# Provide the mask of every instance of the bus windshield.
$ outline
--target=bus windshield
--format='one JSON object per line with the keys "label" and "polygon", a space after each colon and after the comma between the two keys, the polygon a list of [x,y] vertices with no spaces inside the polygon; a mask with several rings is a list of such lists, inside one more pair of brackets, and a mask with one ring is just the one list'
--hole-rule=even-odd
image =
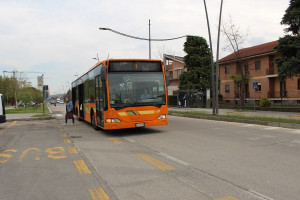
{"label": "bus windshield", "polygon": [[162,72],[110,72],[108,75],[110,100],[109,100],[111,108],[120,109],[127,107],[136,106],[155,106],[159,107],[166,104],[164,79]]}

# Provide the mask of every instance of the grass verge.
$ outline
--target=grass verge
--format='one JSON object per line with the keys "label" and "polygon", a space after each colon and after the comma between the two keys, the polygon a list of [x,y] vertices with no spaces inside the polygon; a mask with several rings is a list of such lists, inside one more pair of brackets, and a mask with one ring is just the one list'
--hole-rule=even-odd
{"label": "grass verge", "polygon": [[173,111],[169,111],[170,114],[175,113],[181,114],[185,114],[199,116],[205,116],[218,117],[225,118],[238,119],[253,120],[269,122],[274,122],[289,123],[293,123],[300,124],[300,120],[294,119],[277,118],[265,117],[253,117],[237,115],[220,115],[216,116],[211,114],[200,112],[189,112]]}
{"label": "grass verge", "polygon": [[[18,107],[18,109],[9,109],[5,111],[7,115],[8,114],[17,114],[32,113],[43,113],[43,107],[42,105],[38,107],[28,107],[26,108],[22,107]],[[45,106],[45,113],[50,113],[48,108],[49,107]]]}

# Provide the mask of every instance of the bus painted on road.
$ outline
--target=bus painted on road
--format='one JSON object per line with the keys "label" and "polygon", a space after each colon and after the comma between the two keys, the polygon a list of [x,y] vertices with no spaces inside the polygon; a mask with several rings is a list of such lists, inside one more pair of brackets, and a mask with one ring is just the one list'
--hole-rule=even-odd
{"label": "bus painted on road", "polygon": [[0,123],[2,123],[6,122],[5,107],[5,102],[4,98],[2,94],[0,94]]}
{"label": "bus painted on road", "polygon": [[89,122],[96,128],[100,128],[108,130],[130,128],[155,126],[160,125],[167,125],[168,121],[167,117],[168,111],[167,93],[165,71],[162,60],[142,59],[110,59],[108,60],[100,61],[95,65],[89,69],[87,73],[76,79],[72,84],[72,99],[75,113],[79,120],[83,120]]}

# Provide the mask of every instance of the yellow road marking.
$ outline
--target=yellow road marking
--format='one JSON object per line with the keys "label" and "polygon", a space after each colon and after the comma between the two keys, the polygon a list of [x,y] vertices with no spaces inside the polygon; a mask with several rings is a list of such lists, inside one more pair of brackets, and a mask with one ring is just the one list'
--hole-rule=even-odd
{"label": "yellow road marking", "polygon": [[13,155],[5,153],[8,152],[14,152],[14,153],[18,151],[14,149],[8,149],[6,150],[2,153],[0,153],[0,157],[8,158],[5,160],[0,160],[0,165],[2,163],[6,163]]}
{"label": "yellow road marking", "polygon": [[4,134],[4,130],[5,131],[13,126],[18,122],[16,121],[14,121],[7,126],[1,131],[0,132],[0,136],[3,132]]}
{"label": "yellow road marking", "polygon": [[35,161],[36,159],[37,161],[40,160],[40,149],[38,148],[29,148],[25,150],[24,150],[21,155],[19,159],[19,162],[22,162],[24,157],[25,157],[28,152],[34,150],[32,151],[36,151]]}
{"label": "yellow road marking", "polygon": [[160,170],[165,171],[175,170],[175,168],[165,163],[150,156],[144,153],[138,153],[140,154],[135,154],[142,159],[155,167],[159,168]]}
{"label": "yellow road marking", "polygon": [[115,144],[122,144],[123,142],[118,139],[113,137],[108,137],[110,138],[106,138],[111,141]]}
{"label": "yellow road marking", "polygon": [[65,133],[64,133],[60,135],[62,136],[60,137],[67,138],[67,134]]}
{"label": "yellow road marking", "polygon": [[74,161],[73,161],[77,169],[80,174],[91,174],[91,172],[88,167],[84,161],[85,160],[76,160]]}
{"label": "yellow road marking", "polygon": [[110,200],[109,196],[106,193],[103,189],[102,187],[98,187],[100,188],[90,189],[89,190],[89,191],[91,195],[93,200]]}
{"label": "yellow road marking", "polygon": [[70,147],[69,149],[68,147],[68,152],[71,154],[77,154],[78,152],[76,148],[74,147]]}
{"label": "yellow road marking", "polygon": [[229,197],[218,198],[220,199],[214,199],[217,200],[239,200],[231,196],[227,196]]}
{"label": "yellow road marking", "polygon": [[62,147],[53,147],[51,148],[47,148],[46,151],[48,154],[49,152],[48,156],[49,158],[56,159],[60,159],[67,158],[66,154],[64,153],[65,151],[66,150]]}
{"label": "yellow road marking", "polygon": [[69,139],[64,139],[64,143],[71,143],[71,140]]}

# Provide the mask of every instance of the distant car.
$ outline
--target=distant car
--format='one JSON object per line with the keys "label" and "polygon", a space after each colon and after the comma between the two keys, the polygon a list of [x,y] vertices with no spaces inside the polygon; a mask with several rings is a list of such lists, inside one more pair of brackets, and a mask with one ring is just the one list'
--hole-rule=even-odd
{"label": "distant car", "polygon": [[50,100],[50,104],[56,104],[56,100],[52,99]]}
{"label": "distant car", "polygon": [[[31,101],[32,102],[27,103],[26,106],[27,107],[33,107],[37,104],[35,103]],[[25,103],[21,101],[19,101],[18,104],[19,107],[24,107],[25,105]]]}
{"label": "distant car", "polygon": [[65,101],[61,100],[60,99],[59,104],[64,104],[64,102]]}

